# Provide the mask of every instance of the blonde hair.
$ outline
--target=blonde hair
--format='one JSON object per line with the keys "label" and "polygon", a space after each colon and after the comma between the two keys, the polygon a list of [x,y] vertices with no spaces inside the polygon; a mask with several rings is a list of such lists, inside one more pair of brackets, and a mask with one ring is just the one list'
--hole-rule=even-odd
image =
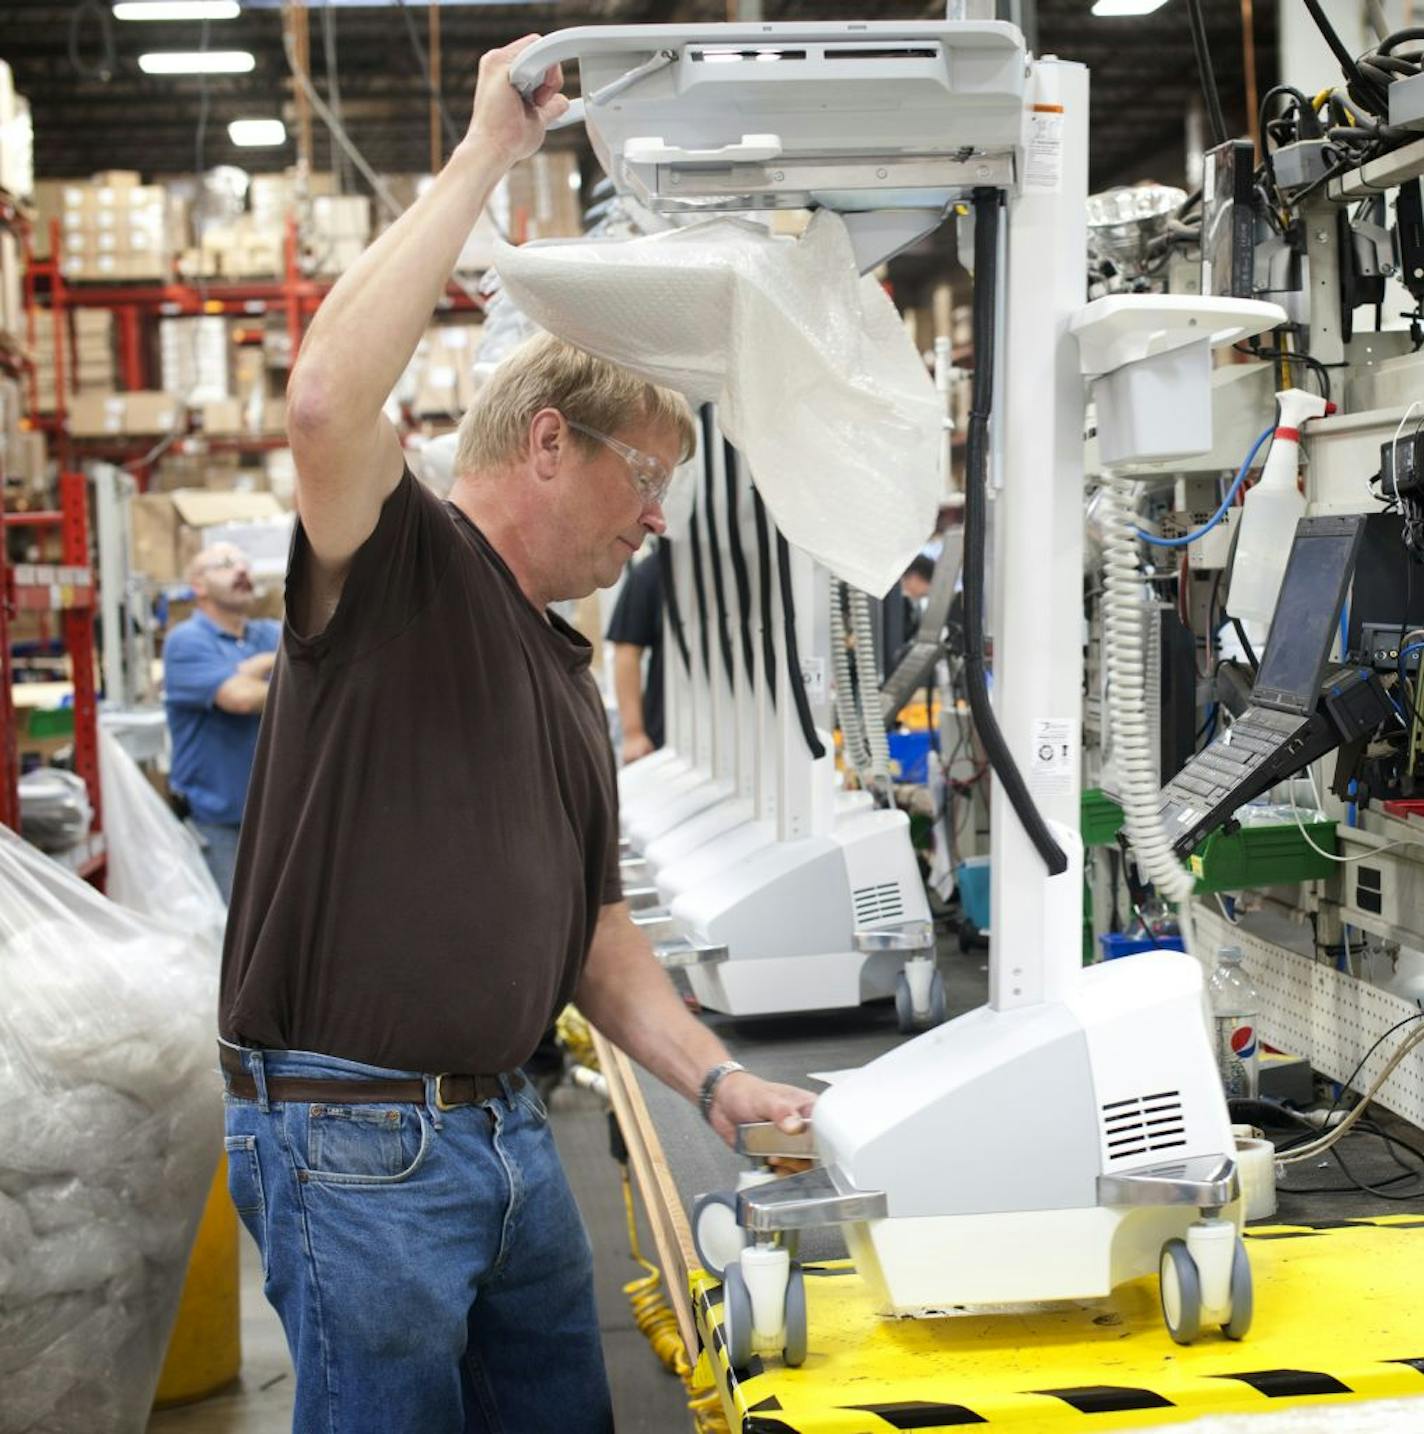
{"label": "blonde hair", "polygon": [[[454,467],[456,476],[503,466],[523,454],[532,418],[544,408],[555,408],[568,419],[612,436],[632,424],[648,423],[675,429],[680,441],[680,463],[690,458],[696,447],[696,429],[687,401],[674,391],[647,382],[612,363],[581,350],[547,333],[526,341],[505,358],[488,378],[460,425]],[[574,430],[573,438],[590,451],[597,443]]]}

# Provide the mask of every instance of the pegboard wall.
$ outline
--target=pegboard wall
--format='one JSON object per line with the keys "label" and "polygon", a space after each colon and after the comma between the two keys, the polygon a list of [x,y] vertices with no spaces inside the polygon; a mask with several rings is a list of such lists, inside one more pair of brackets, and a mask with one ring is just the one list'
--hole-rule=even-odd
{"label": "pegboard wall", "polygon": [[[1241,947],[1244,965],[1261,998],[1260,1032],[1269,1045],[1307,1059],[1314,1070],[1340,1083],[1347,1079],[1370,1046],[1391,1026],[1420,1010],[1414,1003],[1227,922],[1219,913],[1197,902],[1193,916],[1198,948],[1205,953],[1224,943]],[[1414,1050],[1394,1072],[1376,1097],[1379,1105],[1424,1128],[1424,1048]],[[1365,1090],[1390,1060],[1400,1040],[1416,1028],[1407,1025],[1382,1044],[1353,1083],[1356,1090]]]}

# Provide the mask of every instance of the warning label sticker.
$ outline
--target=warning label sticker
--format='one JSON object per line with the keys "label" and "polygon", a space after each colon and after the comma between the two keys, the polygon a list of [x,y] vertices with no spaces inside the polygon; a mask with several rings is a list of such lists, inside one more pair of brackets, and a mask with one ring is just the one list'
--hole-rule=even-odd
{"label": "warning label sticker", "polygon": [[814,703],[823,703],[826,699],[826,660],[819,657],[801,657],[802,678],[809,700]]}
{"label": "warning label sticker", "polygon": [[1066,718],[1046,719],[1035,719],[1033,727],[1029,785],[1034,795],[1043,797],[1072,795],[1079,755],[1079,724],[1077,719]]}
{"label": "warning label sticker", "polygon": [[1035,106],[1028,119],[1024,182],[1026,188],[1056,193],[1060,191],[1062,174],[1064,114],[1059,106]]}

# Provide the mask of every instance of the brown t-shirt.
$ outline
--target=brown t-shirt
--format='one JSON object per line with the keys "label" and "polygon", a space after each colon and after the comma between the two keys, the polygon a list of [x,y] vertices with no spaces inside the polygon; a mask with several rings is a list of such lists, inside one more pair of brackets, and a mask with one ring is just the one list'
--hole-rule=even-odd
{"label": "brown t-shirt", "polygon": [[[591,646],[568,625],[535,610],[492,545],[461,512],[437,499],[407,472],[382,508],[377,527],[353,559],[335,614],[321,634],[303,638],[288,623],[267,700],[244,818],[222,969],[219,1026],[225,1038],[271,1048],[309,1050],[369,1064],[431,1072],[495,1073],[522,1064],[576,984],[603,904],[621,899],[614,764],[602,703],[589,670]],[[298,612],[309,552],[298,527],[287,582],[287,611]]]}

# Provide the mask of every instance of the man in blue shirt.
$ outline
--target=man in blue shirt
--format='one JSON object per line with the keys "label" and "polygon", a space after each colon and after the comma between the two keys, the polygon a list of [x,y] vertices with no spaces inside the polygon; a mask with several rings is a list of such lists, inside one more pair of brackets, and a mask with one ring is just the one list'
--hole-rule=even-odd
{"label": "man in blue shirt", "polygon": [[217,544],[203,550],[189,567],[188,579],[194,591],[196,612],[169,632],[164,645],[165,702],[172,743],[171,789],[186,803],[192,822],[204,842],[204,857],[225,900],[230,900],[239,829],[263,711],[281,630],[279,622],[248,617],[258,599],[246,556],[232,544]]}

